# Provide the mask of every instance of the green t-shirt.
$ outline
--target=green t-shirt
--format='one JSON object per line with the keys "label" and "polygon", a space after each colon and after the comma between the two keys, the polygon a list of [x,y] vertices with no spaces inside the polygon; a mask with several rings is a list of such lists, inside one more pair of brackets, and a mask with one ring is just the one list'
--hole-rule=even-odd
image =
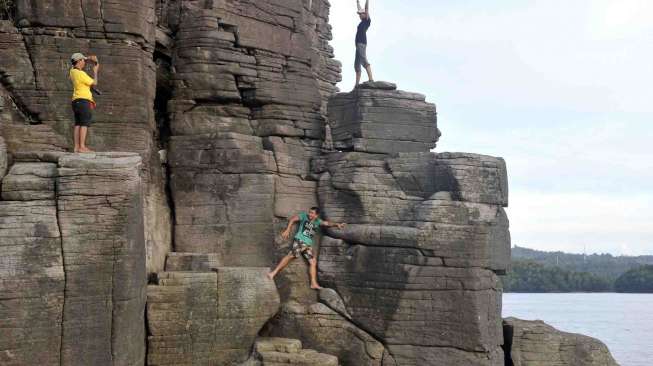
{"label": "green t-shirt", "polygon": [[313,243],[313,236],[318,232],[319,232],[322,221],[319,217],[312,221],[310,221],[307,212],[302,212],[298,215],[300,220],[299,229],[294,237],[297,240],[304,243],[310,247]]}

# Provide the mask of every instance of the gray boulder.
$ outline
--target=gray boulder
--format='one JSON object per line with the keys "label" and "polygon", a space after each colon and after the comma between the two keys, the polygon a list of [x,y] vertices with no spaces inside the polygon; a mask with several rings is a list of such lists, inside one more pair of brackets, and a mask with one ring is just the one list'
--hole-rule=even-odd
{"label": "gray boulder", "polygon": [[260,366],[290,365],[303,366],[339,366],[338,358],[329,354],[319,353],[313,350],[302,348],[302,342],[296,339],[280,338],[271,337],[269,338],[260,338],[256,341],[255,348],[256,357],[260,360]]}
{"label": "gray boulder", "polygon": [[418,152],[426,152],[435,147],[440,135],[437,126],[435,105],[425,101],[425,97],[420,94],[396,90],[396,85],[383,82],[366,83],[349,93],[338,93],[330,99],[328,107],[329,119],[335,148],[340,150],[379,153]]}
{"label": "gray boulder", "polygon": [[62,340],[62,321],[61,317],[64,307],[64,289],[66,284],[60,231],[57,221],[57,211],[54,199],[39,201],[0,201],[0,289],[0,317],[3,325],[0,334],[0,365],[59,365]]}
{"label": "gray boulder", "polygon": [[142,190],[140,173],[141,161],[139,155],[124,153],[99,153],[95,154],[72,154],[60,157],[57,181],[57,207],[66,277],[61,354],[62,364],[113,364],[131,365],[145,362],[145,334],[144,319],[146,279],[145,248],[143,227]]}
{"label": "gray boulder", "polygon": [[514,366],[618,366],[605,344],[594,338],[578,334],[562,332],[541,321],[527,321],[514,318],[506,318],[503,322],[506,358]]}
{"label": "gray boulder", "polygon": [[164,272],[157,275],[156,283],[148,287],[147,318],[149,332],[147,365],[176,365],[183,364],[192,365],[219,364],[224,365],[237,364],[247,360],[259,330],[276,312],[279,306],[279,297],[273,282],[267,278],[265,268],[219,267],[210,272]]}
{"label": "gray boulder", "polygon": [[104,364],[135,365],[145,361],[144,327],[145,289],[145,246],[143,238],[142,197],[140,172],[141,160],[138,155],[119,153],[61,155],[60,154],[17,154],[17,162],[5,180],[6,197],[22,201],[0,201],[0,246],[4,250],[0,266],[0,290],[3,294],[0,304],[0,318],[8,321],[8,331],[0,332],[0,360],[7,365],[45,364],[52,365]]}
{"label": "gray boulder", "polygon": [[10,201],[55,200],[55,179],[57,175],[57,165],[54,163],[17,163],[13,165],[8,174],[2,181],[2,199]]}
{"label": "gray boulder", "polygon": [[[501,159],[471,155],[461,155],[462,163],[452,163],[447,155],[427,153],[400,154],[396,156],[352,152],[329,154],[313,164],[316,173],[320,175],[318,194],[320,203],[328,220],[349,223],[343,230],[328,230],[320,245],[319,266],[321,282],[340,293],[346,312],[357,326],[385,344],[390,355],[401,365],[451,364],[456,365],[503,365],[500,293],[496,274],[505,272],[509,261],[510,241],[507,218],[503,209],[505,193],[505,168]],[[440,166],[454,166],[455,174],[440,174]]]}
{"label": "gray boulder", "polygon": [[8,165],[8,161],[7,148],[4,138],[0,135],[0,180],[1,182],[7,172]]}
{"label": "gray boulder", "polygon": [[322,303],[306,304],[301,304],[294,302],[287,302],[276,316],[266,327],[262,334],[280,337],[288,337],[301,339],[304,345],[321,352],[337,356],[341,364],[346,365],[369,366],[387,366],[396,364],[394,360],[384,345],[369,334],[338,313]]}

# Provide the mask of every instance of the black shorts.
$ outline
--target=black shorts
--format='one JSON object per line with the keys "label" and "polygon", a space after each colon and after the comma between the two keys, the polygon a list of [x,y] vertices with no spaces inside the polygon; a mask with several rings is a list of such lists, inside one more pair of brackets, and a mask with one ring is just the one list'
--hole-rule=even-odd
{"label": "black shorts", "polygon": [[72,103],[72,109],[74,114],[75,122],[75,126],[89,127],[92,121],[92,112],[91,101],[84,99],[75,99]]}

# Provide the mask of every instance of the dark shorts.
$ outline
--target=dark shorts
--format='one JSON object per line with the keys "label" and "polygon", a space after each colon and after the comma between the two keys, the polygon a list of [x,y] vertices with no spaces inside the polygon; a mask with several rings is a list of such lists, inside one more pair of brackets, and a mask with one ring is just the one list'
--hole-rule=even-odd
{"label": "dark shorts", "polygon": [[92,121],[92,112],[91,101],[84,99],[77,99],[72,102],[72,109],[74,114],[75,122],[75,126],[89,127]]}
{"label": "dark shorts", "polygon": [[304,243],[297,240],[294,240],[292,244],[291,249],[288,254],[296,258],[302,256],[309,261],[314,258],[311,246],[307,245]]}
{"label": "dark shorts", "polygon": [[361,66],[366,68],[366,67],[370,65],[367,58],[366,53],[366,46],[368,45],[361,43],[357,43],[359,44],[356,44],[355,69],[356,73],[361,71]]}

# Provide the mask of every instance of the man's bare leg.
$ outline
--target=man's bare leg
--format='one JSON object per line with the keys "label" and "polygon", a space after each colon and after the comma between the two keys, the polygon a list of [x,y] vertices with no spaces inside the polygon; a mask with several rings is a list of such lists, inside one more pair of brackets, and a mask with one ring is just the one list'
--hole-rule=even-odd
{"label": "man's bare leg", "polygon": [[79,130],[79,152],[94,152],[86,146],[86,140],[88,129],[88,127],[82,126],[81,126]]}
{"label": "man's bare leg", "polygon": [[322,289],[322,287],[318,284],[317,279],[317,259],[313,258],[309,260],[310,267],[309,271],[310,275],[310,279],[311,285],[309,286],[313,289]]}
{"label": "man's bare leg", "polygon": [[358,87],[359,83],[360,83],[361,75],[361,71],[356,71],[356,79],[355,88]]}
{"label": "man's bare leg", "polygon": [[294,258],[292,255],[286,255],[279,263],[275,269],[267,275],[269,279],[273,280],[275,276],[287,266]]}
{"label": "man's bare leg", "polygon": [[369,81],[372,82],[374,81],[371,68],[371,65],[368,64],[365,68],[368,76]]}
{"label": "man's bare leg", "polygon": [[79,152],[80,148],[80,126],[74,126],[74,134],[73,132],[74,138],[74,152],[77,153]]}

